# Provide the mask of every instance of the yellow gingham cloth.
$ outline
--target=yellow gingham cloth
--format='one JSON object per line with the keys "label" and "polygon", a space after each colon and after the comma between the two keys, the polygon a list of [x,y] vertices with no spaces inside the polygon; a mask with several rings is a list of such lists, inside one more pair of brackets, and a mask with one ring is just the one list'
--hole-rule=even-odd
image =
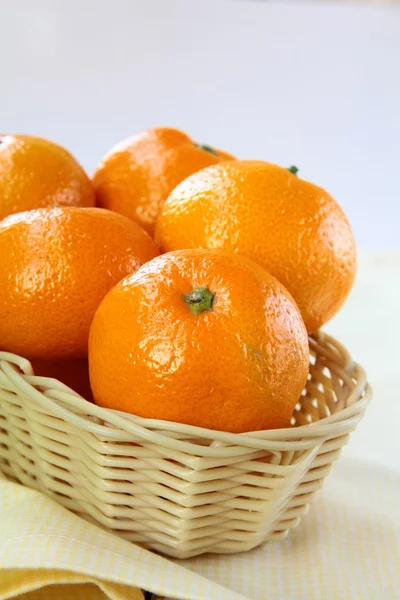
{"label": "yellow gingham cloth", "polygon": [[160,595],[181,600],[339,600],[393,600],[400,599],[400,472],[343,457],[333,470],[310,513],[296,530],[282,542],[266,544],[258,549],[241,555],[205,556],[183,561],[172,561],[137,547],[79,518],[37,492],[7,481],[0,474],[0,599],[21,598],[28,600],[138,600],[143,598],[141,589],[149,590]]}

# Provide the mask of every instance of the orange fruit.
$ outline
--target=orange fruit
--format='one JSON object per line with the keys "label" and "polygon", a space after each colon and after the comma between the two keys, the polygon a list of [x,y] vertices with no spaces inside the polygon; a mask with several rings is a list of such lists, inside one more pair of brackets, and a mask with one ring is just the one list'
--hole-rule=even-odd
{"label": "orange fruit", "polygon": [[64,207],[51,209],[40,209],[10,216],[0,222],[0,346],[5,350],[33,358],[52,359],[83,357],[87,355],[87,344],[90,324],[96,309],[104,296],[115,283],[158,254],[157,248],[149,236],[136,224],[121,215],[97,208]]}
{"label": "orange fruit", "polygon": [[148,233],[153,234],[156,218],[163,203],[171,191],[186,177],[205,167],[234,157],[222,151],[217,151],[210,147],[198,145],[186,134],[176,129],[161,127],[148,130],[124,141],[116,146],[103,158],[94,175],[93,180],[98,206],[118,212],[139,223]]}
{"label": "orange fruit", "polygon": [[199,147],[204,148],[208,148],[210,149],[207,151],[213,151],[218,157],[222,161],[236,160],[236,157],[229,153],[225,151],[214,147],[210,148],[209,147],[204,145]]}
{"label": "orange fruit", "polygon": [[289,293],[274,277],[250,260],[217,250],[182,250],[156,258],[119,283],[106,295],[95,314],[89,335],[89,372],[95,402],[102,406],[135,414],[144,417],[173,421],[212,429],[239,432],[287,426],[306,380],[308,372],[308,338],[299,310]]}
{"label": "orange fruit", "polygon": [[82,168],[71,154],[60,146],[45,139],[27,135],[0,135],[0,219],[12,214],[38,208],[61,206],[76,206],[89,207],[95,204],[93,187],[90,180]]}
{"label": "orange fruit", "polygon": [[35,375],[44,377],[57,379],[79,394],[85,399],[92,402],[93,398],[92,392],[90,386],[88,362],[88,358],[77,358],[79,359],[57,360],[51,360],[33,359],[30,361],[34,370]]}
{"label": "orange fruit", "polygon": [[157,223],[155,238],[163,252],[186,248],[220,248],[232,250],[258,262],[280,281],[290,292],[299,306],[308,331],[314,332],[332,317],[342,305],[352,287],[356,270],[356,248],[349,222],[337,202],[323,189],[298,177],[287,169],[261,161],[231,161],[206,168],[188,178],[173,191],[165,203]]}

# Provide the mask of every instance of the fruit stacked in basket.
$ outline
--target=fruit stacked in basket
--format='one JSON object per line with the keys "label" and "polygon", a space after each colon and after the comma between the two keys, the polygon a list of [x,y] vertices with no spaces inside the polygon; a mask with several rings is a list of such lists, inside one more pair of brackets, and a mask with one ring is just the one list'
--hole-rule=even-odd
{"label": "fruit stacked in basket", "polygon": [[297,169],[260,161],[238,160],[226,152],[198,143],[173,128],[156,128],[131,138],[113,148],[100,163],[91,181],[69,152],[46,140],[24,135],[0,135],[0,468],[6,475],[49,495],[66,507],[132,541],[179,558],[207,552],[237,552],[283,536],[298,523],[350,433],[361,418],[371,394],[362,368],[352,361],[345,348],[319,330],[344,304],[356,274],[356,250],[351,228],[340,206],[323,188],[303,180]]}

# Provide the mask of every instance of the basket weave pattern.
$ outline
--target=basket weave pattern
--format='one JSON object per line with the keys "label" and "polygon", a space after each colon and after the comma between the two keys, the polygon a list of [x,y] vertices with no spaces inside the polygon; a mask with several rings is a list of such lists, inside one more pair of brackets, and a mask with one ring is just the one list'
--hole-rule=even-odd
{"label": "basket weave pattern", "polygon": [[28,360],[0,351],[0,471],[25,485],[39,490],[86,519],[101,525],[128,540],[173,557],[184,558],[207,552],[230,553],[248,550],[267,540],[281,539],[298,524],[349,436],[362,417],[371,394],[363,369],[352,361],[348,353],[339,343],[323,333],[310,338],[311,359],[309,379],[294,413],[291,428],[243,434],[230,434],[167,422],[144,419],[101,408],[87,402],[56,380],[35,376]]}

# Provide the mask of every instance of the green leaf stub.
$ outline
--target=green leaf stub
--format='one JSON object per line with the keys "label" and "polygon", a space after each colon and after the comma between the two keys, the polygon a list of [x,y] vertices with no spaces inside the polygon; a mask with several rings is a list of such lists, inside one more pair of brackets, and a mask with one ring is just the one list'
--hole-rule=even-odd
{"label": "green leaf stub", "polygon": [[212,310],[212,308],[215,296],[215,293],[211,292],[208,287],[201,288],[194,288],[190,293],[186,295],[182,295],[183,300],[188,306],[190,310],[193,314],[197,316],[203,312]]}
{"label": "green leaf stub", "polygon": [[211,146],[203,144],[196,144],[198,143],[194,144],[199,148],[208,152],[216,156],[218,156],[217,152]]}

